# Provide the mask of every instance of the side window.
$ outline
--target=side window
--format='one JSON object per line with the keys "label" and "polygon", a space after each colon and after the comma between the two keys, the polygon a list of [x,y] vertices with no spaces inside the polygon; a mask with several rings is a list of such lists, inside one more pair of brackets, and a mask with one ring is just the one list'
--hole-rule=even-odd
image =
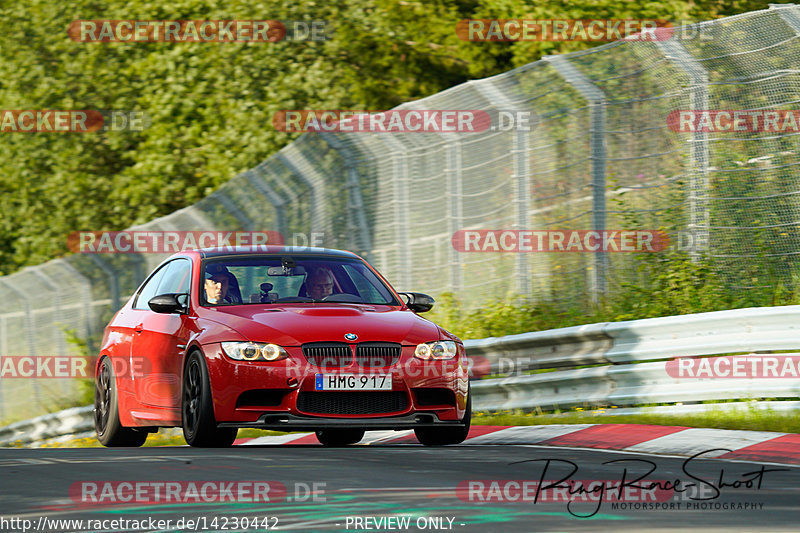
{"label": "side window", "polygon": [[345,270],[355,285],[362,299],[366,302],[378,303],[382,302],[386,302],[391,299],[387,295],[382,295],[377,288],[364,277],[364,275],[351,265],[344,265]]}
{"label": "side window", "polygon": [[148,301],[152,298],[157,295],[157,289],[162,279],[170,264],[167,264],[161,268],[148,280],[139,293],[133,307],[135,309],[142,309],[149,310]]}
{"label": "side window", "polygon": [[186,259],[178,259],[169,263],[166,268],[166,271],[158,287],[156,295],[160,294],[175,293],[189,293],[191,273],[191,262]]}

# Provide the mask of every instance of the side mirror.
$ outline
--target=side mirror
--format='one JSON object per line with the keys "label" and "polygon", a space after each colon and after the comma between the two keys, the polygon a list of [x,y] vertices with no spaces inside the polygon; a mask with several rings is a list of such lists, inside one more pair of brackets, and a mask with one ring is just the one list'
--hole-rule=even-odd
{"label": "side mirror", "polygon": [[148,301],[148,305],[154,312],[167,314],[178,313],[186,313],[188,306],[181,302],[182,297],[185,297],[189,296],[185,294],[169,293],[156,296],[152,298]]}
{"label": "side mirror", "polygon": [[435,300],[430,296],[422,293],[408,292],[402,292],[398,294],[405,296],[407,300],[406,304],[409,309],[416,313],[423,313],[431,310],[435,302]]}

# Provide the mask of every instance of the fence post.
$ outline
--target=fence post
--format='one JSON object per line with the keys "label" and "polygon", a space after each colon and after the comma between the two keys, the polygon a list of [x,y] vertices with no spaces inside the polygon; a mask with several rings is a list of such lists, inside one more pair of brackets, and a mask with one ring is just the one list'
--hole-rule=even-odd
{"label": "fence post", "polygon": [[[445,164],[444,169],[445,179],[445,191],[447,210],[447,231],[450,238],[458,230],[462,229],[463,219],[462,145],[459,133],[442,131],[437,134],[445,140]],[[450,244],[448,250],[450,277],[450,291],[459,292],[463,286],[463,280],[460,253]],[[397,109],[414,110],[431,109],[425,105],[427,100],[423,99],[413,103],[413,107],[409,104],[398,105]]]}
{"label": "fence post", "polygon": [[286,200],[278,195],[265,180],[261,179],[259,175],[253,170],[249,170],[244,173],[245,179],[262,195],[272,204],[276,214],[276,223],[278,232],[285,238],[288,238],[288,229],[284,209]]}
{"label": "fence post", "polygon": [[[593,199],[592,212],[593,230],[600,232],[606,229],[606,200],[605,196],[606,156],[605,136],[606,122],[606,97],[602,90],[598,87],[584,74],[562,56],[547,56],[542,59],[549,62],[562,77],[570,84],[587,100],[591,114],[590,137],[591,150]],[[599,251],[594,254],[594,272],[592,278],[592,298],[595,302],[607,291],[608,259],[606,252]]]}
{"label": "fence post", "polygon": [[393,166],[393,183],[397,207],[394,211],[396,216],[395,233],[396,237],[398,270],[396,276],[403,291],[411,290],[411,262],[408,212],[409,208],[408,181],[408,168],[406,146],[394,136],[390,134],[376,136],[379,140],[390,147]]}
{"label": "fence post", "polygon": [[[462,172],[462,144],[455,133],[442,133],[441,135],[448,141],[445,147],[446,161],[445,169],[447,202],[447,217],[448,235],[452,237],[455,232],[462,229],[463,213],[462,199],[463,195]],[[456,293],[462,289],[463,283],[459,252],[451,244],[448,248],[450,268],[450,289]]]}
{"label": "fence post", "polygon": [[203,231],[204,230],[213,229],[212,225],[195,205],[190,205],[175,212],[172,214],[183,214],[191,218],[196,225],[195,227],[199,230]]}
{"label": "fence post", "polygon": [[[57,285],[53,282],[51,278],[41,271],[41,265],[30,267],[24,270],[30,272],[48,286],[52,296],[55,314],[59,322],[63,322],[61,302],[61,291]],[[64,346],[63,337],[57,329],[54,321],[51,328],[53,336],[53,345],[59,347],[59,355],[66,355],[65,344]]]}
{"label": "fence post", "polygon": [[800,11],[798,11],[799,6],[795,4],[769,4],[769,9],[774,11],[800,36]]}
{"label": "fence post", "polygon": [[[513,161],[513,178],[515,185],[514,197],[515,217],[515,225],[520,230],[531,230],[530,209],[531,196],[529,179],[531,179],[529,157],[529,133],[521,128],[515,128],[513,141],[510,150]],[[490,79],[468,82],[491,103],[497,108],[497,104],[503,106],[507,111],[516,110],[516,104]],[[532,297],[532,292],[529,259],[527,253],[517,253],[515,259],[515,277],[518,292],[528,298]]]}
{"label": "fence post", "polygon": [[[323,241],[325,246],[332,246],[336,237],[332,232],[332,226],[327,206],[326,193],[324,185],[324,179],[318,174],[312,165],[295,145],[299,140],[278,152],[275,157],[298,178],[309,187],[311,194],[311,225],[310,232],[323,232]],[[303,173],[294,159],[298,159],[311,169],[314,175],[311,180]]]}
{"label": "fence post", "polygon": [[131,292],[135,292],[145,279],[148,274],[145,268],[146,264],[146,260],[141,253],[130,254],[133,264],[133,268],[136,281]]}
{"label": "fence post", "polygon": [[[25,310],[25,331],[24,333],[26,341],[28,355],[32,357],[36,355],[36,345],[34,335],[35,328],[30,304],[26,294],[18,289],[5,277],[0,277],[0,282],[4,285],[12,292],[16,294],[20,301],[24,302]],[[32,386],[37,404],[43,405],[38,380],[32,379]]]}
{"label": "fence post", "polygon": [[[342,157],[347,175],[348,207],[347,211],[349,226],[357,228],[356,240],[351,241],[362,256],[369,260],[368,255],[372,248],[370,231],[367,222],[359,180],[358,163],[358,158],[355,153],[333,134],[321,132],[317,134],[333,149]],[[349,217],[356,217],[354,221]]]}
{"label": "fence post", "polygon": [[73,277],[78,279],[83,286],[83,291],[85,315],[85,332],[87,340],[87,347],[90,353],[94,353],[97,351],[92,338],[94,332],[94,328],[92,312],[92,307],[91,282],[85,277],[66,260],[56,260],[55,263],[59,265],[69,272]]}
{"label": "fence post", "polygon": [[96,254],[91,254],[87,254],[91,261],[95,263],[107,275],[109,282],[109,287],[111,292],[112,308],[114,313],[119,310],[121,306],[120,301],[120,295],[119,284],[116,273],[114,271],[109,265],[107,261],[103,259]]}
{"label": "fence post", "polygon": [[230,215],[234,217],[241,226],[244,231],[252,231],[255,226],[253,221],[250,217],[246,215],[244,211],[238,208],[231,198],[226,195],[221,189],[219,189],[207,197],[215,201],[223,207]]}
{"label": "fence post", "polygon": [[[708,250],[710,243],[710,225],[709,198],[710,186],[708,173],[709,163],[708,132],[696,131],[691,133],[689,141],[691,162],[689,192],[689,231],[692,237],[690,256],[695,262],[703,251]],[[689,96],[691,110],[708,110],[708,74],[704,67],[693,57],[679,41],[673,38],[665,41],[656,41],[656,44],[663,54],[689,77],[691,84]]]}
{"label": "fence post", "polygon": [[[57,321],[63,324],[63,319],[61,303],[61,291],[51,278],[41,271],[41,264],[27,269],[46,284],[49,288],[53,297],[55,315],[57,316]],[[53,337],[53,347],[58,346],[59,355],[67,355],[67,351],[65,346],[63,333],[58,330],[56,320],[51,325],[51,333]],[[70,383],[66,380],[61,380],[61,392],[68,395]],[[51,354],[44,354],[45,357]]]}

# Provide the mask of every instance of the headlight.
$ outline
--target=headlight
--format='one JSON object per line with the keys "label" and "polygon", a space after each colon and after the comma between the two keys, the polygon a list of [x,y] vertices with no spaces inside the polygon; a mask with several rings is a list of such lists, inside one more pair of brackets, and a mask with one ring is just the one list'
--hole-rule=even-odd
{"label": "headlight", "polygon": [[456,343],[453,341],[434,341],[427,343],[419,344],[415,350],[415,356],[420,359],[427,360],[435,359],[442,360],[452,359],[456,357],[457,353]]}
{"label": "headlight", "polygon": [[222,348],[226,355],[231,358],[236,360],[253,361],[274,361],[288,357],[288,355],[284,348],[274,344],[246,342],[221,342]]}

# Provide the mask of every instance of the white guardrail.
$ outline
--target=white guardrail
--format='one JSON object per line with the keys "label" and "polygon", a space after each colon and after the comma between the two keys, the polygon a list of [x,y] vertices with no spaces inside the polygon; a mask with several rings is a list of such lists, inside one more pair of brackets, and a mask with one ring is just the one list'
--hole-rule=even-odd
{"label": "white guardrail", "polygon": [[[800,379],[788,372],[782,377],[755,378],[673,377],[667,371],[667,361],[678,358],[695,358],[712,355],[765,353],[800,350],[800,305],[762,308],[751,308],[610,323],[603,323],[501,337],[466,341],[467,352],[474,359],[482,356],[490,374],[513,374],[509,377],[472,381],[473,405],[476,410],[539,409],[544,411],[582,406],[632,406],[655,403],[695,403],[706,401],[745,400],[763,398],[791,399],[800,397]],[[541,373],[529,373],[533,370],[548,370]]]}
{"label": "white guardrail", "polygon": [[94,430],[93,406],[71,408],[58,412],[40,416],[32,419],[18,422],[0,428],[0,446],[6,447],[13,446],[20,446],[52,438],[75,434]]}
{"label": "white guardrail", "polygon": [[[777,410],[794,410],[799,404],[794,399],[800,398],[800,377],[765,378],[673,377],[666,370],[667,361],[677,358],[696,358],[710,355],[763,353],[800,350],[800,305],[762,308],[751,308],[620,322],[594,324],[492,338],[465,341],[468,355],[473,359],[473,370],[508,377],[472,380],[473,408],[484,412],[515,409],[548,411],[579,406],[611,406],[628,407],[656,403],[683,404],[669,407],[670,412],[695,412],[698,402],[771,398],[784,400],[759,403]],[[15,443],[21,444],[93,429],[92,407],[80,407],[16,423],[0,429],[0,447]]]}

